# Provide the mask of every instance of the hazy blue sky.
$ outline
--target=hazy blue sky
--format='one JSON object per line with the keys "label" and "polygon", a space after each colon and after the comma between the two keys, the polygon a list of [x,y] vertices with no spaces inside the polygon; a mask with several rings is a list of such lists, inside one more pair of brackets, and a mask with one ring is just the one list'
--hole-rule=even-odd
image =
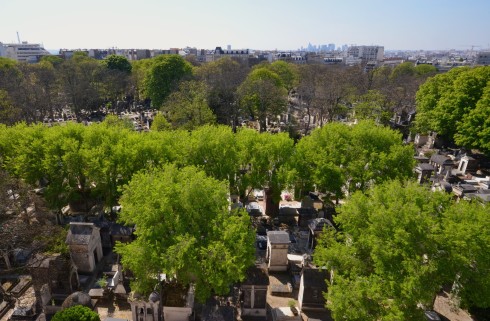
{"label": "hazy blue sky", "polygon": [[17,42],[17,30],[22,41],[41,43],[48,49],[69,48],[164,48],[189,46],[209,49],[230,44],[232,48],[267,49],[295,49],[308,44],[334,44],[383,45],[387,49],[466,49],[472,45],[490,47],[490,0],[467,0],[463,1],[445,0],[285,0],[178,0],[172,1],[160,0],[0,0],[0,42]]}

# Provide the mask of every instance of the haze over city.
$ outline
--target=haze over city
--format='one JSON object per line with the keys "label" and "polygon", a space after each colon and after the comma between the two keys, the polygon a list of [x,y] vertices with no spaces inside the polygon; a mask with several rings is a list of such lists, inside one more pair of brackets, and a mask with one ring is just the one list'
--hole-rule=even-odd
{"label": "haze over city", "polygon": [[0,42],[18,42],[16,31],[20,36],[20,40],[43,44],[46,49],[73,48],[165,48],[190,46],[200,48],[211,48],[230,45],[234,48],[293,50],[309,45],[334,43],[338,46],[345,44],[372,45],[383,45],[386,50],[403,49],[423,50],[478,49],[490,47],[490,21],[488,17],[490,2],[485,0],[453,1],[432,0],[394,1],[374,0],[370,1],[352,0],[343,1],[319,0],[300,1],[282,0],[261,1],[257,0],[239,1],[214,0],[210,1],[190,0],[186,1],[150,0],[135,1],[119,0],[94,1],[88,0],[81,2],[55,0],[45,1],[29,0],[23,1],[1,0],[2,18],[0,22]]}

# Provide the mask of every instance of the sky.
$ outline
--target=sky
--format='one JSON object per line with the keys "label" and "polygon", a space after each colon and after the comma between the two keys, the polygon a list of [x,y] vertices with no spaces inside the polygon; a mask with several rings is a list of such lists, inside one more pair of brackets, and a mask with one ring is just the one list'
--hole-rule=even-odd
{"label": "sky", "polygon": [[210,49],[230,45],[234,49],[294,50],[311,43],[316,45],[333,43],[337,46],[346,45],[382,45],[387,50],[440,50],[453,49],[460,50],[490,48],[490,0],[467,0],[463,1],[445,0],[234,0],[87,0],[80,1],[64,0],[0,0],[0,42],[6,43],[17,42],[17,31],[21,40],[33,43],[42,43],[46,49],[111,48],[131,48],[161,49],[191,47]]}

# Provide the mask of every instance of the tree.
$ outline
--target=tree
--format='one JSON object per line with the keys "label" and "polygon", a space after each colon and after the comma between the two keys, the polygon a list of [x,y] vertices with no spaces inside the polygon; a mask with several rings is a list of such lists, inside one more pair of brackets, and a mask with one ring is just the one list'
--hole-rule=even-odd
{"label": "tree", "polygon": [[475,108],[465,115],[462,120],[458,125],[458,131],[454,136],[457,144],[472,148],[476,148],[490,155],[490,82],[485,88],[483,94],[476,104]]}
{"label": "tree", "polygon": [[417,75],[422,76],[429,75],[433,75],[437,72],[437,68],[435,66],[427,64],[420,64],[416,66],[415,67],[415,71]]}
{"label": "tree", "polygon": [[22,107],[22,115],[24,120],[30,123],[33,122],[41,121],[46,117],[52,117],[55,110],[59,110],[60,104],[59,94],[60,88],[57,79],[57,72],[51,63],[47,61],[42,61],[41,63],[35,64],[22,64],[18,67],[22,73],[22,77],[17,90],[22,93],[16,95],[17,104]]}
{"label": "tree", "polygon": [[347,115],[347,105],[353,102],[351,97],[356,97],[365,91],[362,87],[364,86],[363,81],[366,75],[359,74],[357,68],[352,67],[346,68],[338,68],[333,66],[311,65],[302,65],[299,69],[299,83],[296,89],[298,96],[298,108],[300,113],[306,112],[305,132],[309,131],[310,122],[314,118],[317,125],[321,127],[326,123],[331,121],[338,117]]}
{"label": "tree", "polygon": [[115,70],[129,74],[132,70],[132,66],[126,57],[118,55],[108,55],[103,61],[103,65],[107,68],[111,70]]}
{"label": "tree", "polygon": [[200,167],[210,176],[221,181],[225,180],[229,181],[229,187],[234,186],[235,175],[238,171],[238,156],[235,135],[229,126],[214,126],[206,125],[194,130],[189,134],[185,144],[182,148],[183,164],[187,166],[191,165]]}
{"label": "tree", "polygon": [[209,107],[207,101],[207,89],[204,83],[195,81],[184,81],[179,86],[179,90],[170,94],[170,95],[162,107],[162,111],[165,112],[167,118],[174,128],[180,128],[190,130],[206,124],[211,124],[215,122],[216,118],[212,111]]}
{"label": "tree", "polygon": [[[417,109],[416,127],[419,132],[435,131],[442,136],[453,142],[457,133],[461,140],[460,128],[469,126],[464,125],[464,118],[474,110],[482,96],[490,78],[490,67],[484,66],[485,67],[467,68],[456,68],[444,74],[440,74],[428,79],[420,88],[416,95]],[[478,139],[471,137],[463,141],[466,143],[471,141],[476,142]],[[478,148],[479,145],[470,144]],[[467,121],[473,117],[468,116]]]}
{"label": "tree", "polygon": [[168,130],[172,127],[171,126],[163,114],[159,113],[153,117],[153,121],[151,125],[151,130],[154,131],[161,131]]}
{"label": "tree", "polygon": [[442,262],[442,269],[448,277],[445,283],[452,285],[452,294],[456,304],[466,308],[473,307],[486,308],[490,307],[490,258],[489,254],[490,246],[490,233],[489,229],[490,217],[490,210],[489,205],[483,206],[477,202],[462,201],[450,207],[443,217],[443,232],[442,239],[438,242],[443,250],[448,254]]}
{"label": "tree", "polygon": [[68,124],[65,126],[54,129],[49,128],[46,133],[43,149],[44,155],[41,162],[44,176],[49,182],[44,194],[46,199],[51,207],[59,210],[68,203],[72,202],[76,202],[88,212],[90,205],[91,180],[89,176],[90,167],[88,166],[92,156],[87,147],[85,139],[86,127],[81,124]]}
{"label": "tree", "polygon": [[242,113],[238,102],[237,89],[246,77],[249,69],[245,64],[239,61],[233,60],[229,57],[225,57],[215,61],[204,64],[196,69],[196,78],[206,83],[208,90],[208,104],[215,114],[217,118],[217,123],[229,125],[231,122],[234,132],[238,123],[238,118]]}
{"label": "tree", "polygon": [[391,78],[400,78],[406,76],[411,77],[409,76],[414,76],[416,72],[414,64],[411,62],[405,62],[400,64],[393,68],[393,70],[391,74]]}
{"label": "tree", "polygon": [[297,65],[280,60],[278,60],[267,66],[268,68],[279,76],[285,89],[288,91],[288,94],[297,86],[298,82],[298,74]]}
{"label": "tree", "polygon": [[135,99],[141,101],[146,100],[144,99],[149,99],[148,95],[146,91],[145,80],[146,76],[148,73],[150,68],[154,61],[153,59],[143,59],[139,60],[131,61],[132,69],[131,77],[130,78],[130,82],[133,87]]}
{"label": "tree", "polygon": [[408,146],[403,146],[401,137],[399,133],[386,127],[380,126],[368,121],[363,121],[356,125],[350,126],[339,123],[330,123],[320,129],[316,129],[312,134],[301,139],[297,145],[288,167],[293,171],[291,183],[295,185],[296,189],[308,192],[315,186],[319,191],[332,193],[338,197],[342,196],[344,190],[350,192],[357,190],[366,190],[370,185],[392,179],[405,179],[411,177],[414,165],[412,148]]}
{"label": "tree", "polygon": [[364,120],[369,119],[373,120],[382,125],[387,125],[392,115],[393,110],[391,110],[389,101],[387,99],[382,93],[376,90],[369,90],[366,94],[359,96],[359,97],[354,107],[355,117],[360,120]]}
{"label": "tree", "polygon": [[98,314],[87,307],[78,305],[72,307],[64,309],[58,312],[53,316],[52,321],[100,321],[100,318]]}
{"label": "tree", "polygon": [[192,71],[192,66],[179,55],[161,55],[151,60],[149,68],[146,73],[144,81],[145,93],[152,100],[152,105],[158,108],[163,104],[165,100],[170,94],[174,90],[178,87],[180,81],[186,77],[191,75]]}
{"label": "tree", "polygon": [[108,55],[102,62],[102,64],[105,68],[101,72],[101,76],[103,80],[103,94],[105,98],[111,101],[112,106],[117,106],[118,101],[122,101],[125,96],[129,96],[130,76],[133,67],[126,57],[115,55]]}
{"label": "tree", "polygon": [[60,67],[60,80],[62,87],[62,91],[65,102],[72,108],[78,119],[82,117],[82,110],[88,111],[99,107],[101,102],[100,100],[101,90],[101,79],[102,67],[99,62],[94,59],[88,57],[80,52],[75,55],[70,59],[63,62]]}
{"label": "tree", "polygon": [[135,274],[136,278],[131,288],[144,293],[150,292],[158,281],[158,275],[164,273],[169,276],[175,276],[179,283],[185,285],[191,283],[195,284],[196,297],[201,301],[207,299],[211,293],[222,294],[228,293],[230,284],[243,279],[247,268],[254,262],[254,247],[255,233],[251,227],[248,215],[243,211],[229,212],[227,199],[229,190],[226,183],[207,176],[204,172],[194,167],[178,168],[174,165],[167,165],[159,169],[155,168],[136,173],[129,184],[125,187],[120,201],[123,209],[120,216],[121,221],[128,224],[136,224],[136,240],[129,244],[116,244],[116,251],[121,254],[123,264]]}
{"label": "tree", "polygon": [[490,236],[488,210],[479,204],[462,201],[459,205],[452,202],[449,195],[442,192],[432,192],[414,182],[389,181],[375,186],[366,193],[356,192],[342,207],[336,219],[340,226],[340,232],[325,231],[315,250],[314,257],[317,264],[333,270],[333,277],[328,288],[327,301],[335,319],[360,320],[421,320],[424,311],[419,307],[420,303],[427,309],[431,309],[434,298],[442,286],[457,284],[459,291],[452,294],[464,299],[464,303],[489,306],[488,276],[489,266],[488,241]]}
{"label": "tree", "polygon": [[[393,113],[400,115],[406,114],[415,111],[415,95],[421,83],[425,81],[427,77],[432,76],[436,73],[437,69],[431,65],[423,64],[415,66],[409,62],[405,62],[393,68],[386,66],[374,69],[371,73],[372,79],[372,84],[370,89],[382,95],[384,103],[383,109],[388,119],[391,118]],[[375,106],[377,99],[373,95]],[[364,95],[364,98],[368,98],[369,95]]]}
{"label": "tree", "polygon": [[44,63],[46,62],[50,63],[53,67],[57,67],[63,63],[64,59],[58,56],[54,55],[48,55],[41,57],[40,63]]}
{"label": "tree", "polygon": [[102,124],[94,124],[85,128],[83,135],[83,141],[82,146],[83,154],[86,155],[86,173],[87,179],[90,183],[90,198],[101,199],[106,207],[111,210],[116,205],[121,193],[120,188],[129,181],[133,173],[133,167],[130,150],[133,148],[132,140],[129,139],[134,133],[132,124],[127,125],[127,122],[114,116],[107,117]]}
{"label": "tree", "polygon": [[312,104],[317,116],[317,123],[321,128],[326,122],[330,122],[339,116],[345,116],[347,112],[346,105],[349,96],[355,93],[354,84],[350,83],[349,73],[353,70],[333,67],[323,68],[323,72],[318,75],[315,85],[315,97],[312,102]]}
{"label": "tree", "polygon": [[294,148],[294,141],[285,133],[274,134],[266,133],[259,133],[254,130],[243,128],[236,133],[236,140],[238,152],[238,160],[242,173],[237,183],[239,195],[245,198],[245,192],[251,188],[265,188],[268,196],[271,202],[271,206],[266,206],[266,215],[277,215],[279,210],[279,202],[281,199],[281,192],[286,186],[286,176],[283,175],[284,166],[292,155]]}
{"label": "tree", "polygon": [[286,111],[287,103],[287,92],[280,77],[275,73],[264,67],[255,69],[251,72],[240,86],[238,90],[242,106],[248,110],[249,114],[260,122],[260,131],[262,132],[266,130],[266,120],[267,118],[271,119]]}
{"label": "tree", "polygon": [[319,74],[323,68],[323,66],[309,65],[303,65],[299,67],[299,80],[298,84],[296,88],[297,98],[291,98],[292,102],[291,106],[296,108],[298,111],[301,119],[307,118],[305,119],[309,120],[305,122],[304,132],[307,133],[309,132],[310,120],[313,116],[314,101],[316,100],[316,91]]}
{"label": "tree", "polygon": [[11,125],[17,122],[21,119],[21,109],[14,107],[8,94],[5,90],[0,89],[0,123]]}
{"label": "tree", "polygon": [[12,124],[22,119],[22,105],[19,104],[20,98],[23,94],[19,89],[21,85],[23,77],[22,73],[19,68],[19,64],[14,60],[8,58],[0,57],[0,110],[0,121],[3,123]]}

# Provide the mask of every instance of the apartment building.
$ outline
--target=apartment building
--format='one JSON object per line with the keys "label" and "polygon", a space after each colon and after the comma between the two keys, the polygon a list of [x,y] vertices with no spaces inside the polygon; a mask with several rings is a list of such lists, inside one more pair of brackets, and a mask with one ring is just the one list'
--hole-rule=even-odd
{"label": "apartment building", "polygon": [[475,63],[477,65],[490,65],[490,51],[482,51],[478,52]]}
{"label": "apartment building", "polygon": [[218,60],[221,58],[226,57],[236,58],[244,60],[249,60],[247,59],[251,56],[250,55],[249,49],[231,50],[224,50],[220,47],[216,47],[216,49],[214,50],[209,51],[206,55],[206,62],[210,62]]}
{"label": "apartment building", "polygon": [[349,61],[357,63],[380,62],[384,59],[384,46],[351,46],[347,49],[346,56],[347,57],[346,61]]}

